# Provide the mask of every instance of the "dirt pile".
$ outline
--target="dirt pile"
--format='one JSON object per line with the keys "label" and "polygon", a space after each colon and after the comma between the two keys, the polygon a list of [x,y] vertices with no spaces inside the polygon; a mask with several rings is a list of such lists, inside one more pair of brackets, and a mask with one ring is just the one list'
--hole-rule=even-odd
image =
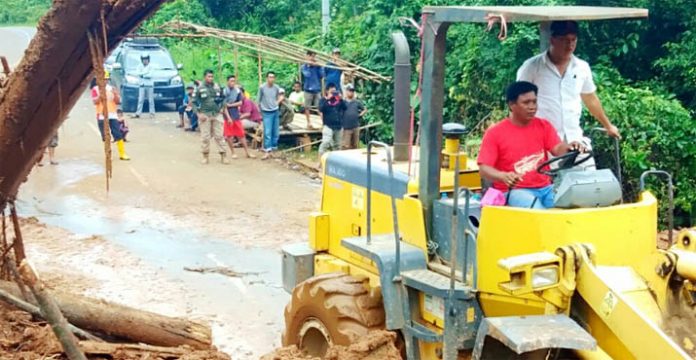
{"label": "dirt pile", "polygon": [[[396,338],[396,334],[389,331],[377,331],[371,333],[359,341],[349,346],[334,346],[329,349],[324,359],[327,360],[402,360],[399,350],[395,347]],[[279,349],[262,357],[261,360],[319,360],[319,358],[305,355],[294,346]]]}
{"label": "dirt pile", "polygon": [[[34,321],[31,315],[22,311],[15,310],[0,302],[0,359],[9,360],[31,360],[47,358],[56,359],[67,359],[61,352],[61,348],[50,327],[47,323]],[[184,350],[182,355],[173,355],[147,351],[133,350],[120,350],[108,355],[89,355],[88,358],[92,360],[136,360],[140,359],[159,360],[231,360],[228,355],[213,350],[199,351],[183,347],[176,350]]]}

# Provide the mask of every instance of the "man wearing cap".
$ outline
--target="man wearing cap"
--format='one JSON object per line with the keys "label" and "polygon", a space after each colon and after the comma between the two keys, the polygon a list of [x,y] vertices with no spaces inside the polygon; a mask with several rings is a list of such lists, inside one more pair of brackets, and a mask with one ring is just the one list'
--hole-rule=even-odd
{"label": "man wearing cap", "polygon": [[590,140],[583,136],[583,131],[580,125],[580,120],[583,102],[589,111],[602,125],[610,136],[620,139],[620,132],[612,123],[606,115],[597,94],[590,67],[588,63],[578,58],[573,54],[576,48],[578,27],[576,21],[553,21],[550,26],[551,36],[548,50],[525,61],[517,73],[517,81],[528,81],[538,86],[538,109],[537,116],[551,122],[556,130],[560,139],[569,143],[578,141],[590,146]]}
{"label": "man wearing cap", "polygon": [[334,48],[332,52],[332,61],[328,62],[325,68],[325,75],[326,73],[325,82],[325,86],[328,86],[328,84],[332,84],[336,85],[336,88],[339,93],[343,93],[342,86],[342,70],[337,68],[341,53],[339,48]]}
{"label": "man wearing cap", "polygon": [[345,109],[342,118],[342,149],[355,149],[359,146],[360,124],[360,120],[367,111],[367,110],[361,101],[355,98],[355,90],[353,84],[347,84],[346,88],[344,101],[345,105]]}
{"label": "man wearing cap", "polygon": [[149,111],[152,117],[156,116],[155,115],[154,88],[154,83],[152,79],[152,68],[150,65],[150,57],[147,53],[146,54],[141,55],[141,61],[135,73],[141,78],[140,83],[137,108],[135,116],[136,118],[140,117],[145,99],[147,95]]}
{"label": "man wearing cap", "polygon": [[303,86],[305,102],[304,106],[308,129],[313,129],[310,119],[310,111],[312,108],[316,110],[318,109],[322,91],[322,85],[321,81],[324,76],[324,68],[320,66],[316,63],[316,53],[310,49],[307,53],[307,59],[305,64],[303,64],[301,69],[303,80]]}

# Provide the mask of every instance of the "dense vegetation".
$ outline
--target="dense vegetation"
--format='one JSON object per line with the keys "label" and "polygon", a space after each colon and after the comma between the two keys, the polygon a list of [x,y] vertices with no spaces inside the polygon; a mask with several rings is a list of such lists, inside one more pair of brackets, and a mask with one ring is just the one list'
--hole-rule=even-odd
{"label": "dense vegetation", "polygon": [[[690,0],[361,0],[332,0],[332,21],[329,36],[321,37],[320,0],[173,0],[143,27],[143,31],[156,31],[157,26],[176,18],[197,23],[278,37],[327,51],[336,46],[342,47],[344,57],[384,74],[391,74],[393,52],[389,37],[390,31],[403,29],[411,42],[414,65],[418,60],[419,41],[415,29],[399,25],[398,17],[420,18],[420,9],[426,5],[588,5],[642,7],[650,9],[650,19],[582,23],[577,55],[592,64],[601,97],[610,118],[622,131],[625,139],[621,142],[624,181],[630,197],[636,197],[638,176],[645,170],[655,168],[669,170],[675,177],[678,225],[693,224],[696,216],[696,160],[696,37],[693,29],[696,25],[696,3]],[[480,25],[457,25],[450,29],[446,84],[445,121],[461,122],[475,129],[471,136],[473,143],[484,126],[475,127],[483,118],[500,119],[506,112],[502,96],[504,86],[514,79],[517,66],[538,51],[538,33],[535,25],[509,24],[508,39],[502,42]],[[222,68],[224,73],[232,71],[232,50],[213,40],[172,41],[167,42],[177,61],[185,65],[184,75],[189,81],[199,76],[204,68]],[[363,83],[362,91],[371,110],[369,118],[386,122],[375,135],[388,141],[391,136],[391,86]],[[28,9],[48,0],[12,0],[0,10],[0,22],[28,22],[34,19]],[[281,84],[288,86],[297,74],[297,66],[264,60],[264,70],[277,70]],[[238,68],[243,82],[253,89],[257,82],[256,59],[242,57]],[[612,166],[610,143],[598,137],[596,144],[601,164]],[[588,114],[584,115],[584,124],[588,129],[600,125]],[[411,89],[415,91],[417,84],[415,73]],[[223,60],[218,63],[218,46]]]}

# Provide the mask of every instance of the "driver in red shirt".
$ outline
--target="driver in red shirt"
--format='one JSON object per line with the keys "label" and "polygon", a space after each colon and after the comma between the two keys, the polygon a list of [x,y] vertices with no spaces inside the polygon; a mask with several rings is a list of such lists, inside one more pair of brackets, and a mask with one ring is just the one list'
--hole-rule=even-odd
{"label": "driver in red shirt", "polygon": [[510,109],[510,116],[492,126],[485,132],[477,161],[479,166],[481,176],[492,181],[495,189],[505,192],[509,206],[528,208],[545,209],[554,207],[554,200],[551,178],[536,171],[538,166],[548,160],[548,152],[557,157],[571,150],[585,151],[585,146],[576,141],[567,144],[561,141],[553,125],[546,120],[536,117],[538,87],[528,81],[513,82],[507,89],[506,94],[507,103]]}

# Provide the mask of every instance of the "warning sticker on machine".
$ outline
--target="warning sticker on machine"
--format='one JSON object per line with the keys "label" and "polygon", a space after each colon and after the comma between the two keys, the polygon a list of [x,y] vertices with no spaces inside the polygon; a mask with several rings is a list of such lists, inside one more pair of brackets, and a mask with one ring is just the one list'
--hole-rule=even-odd
{"label": "warning sticker on machine", "polygon": [[426,294],[425,295],[425,310],[430,313],[437,318],[444,321],[444,300],[441,298]]}
{"label": "warning sticker on machine", "polygon": [[618,301],[616,295],[612,293],[614,292],[608,291],[606,295],[604,297],[600,306],[600,312],[605,318],[610,316],[614,309]]}
{"label": "warning sticker on machine", "polygon": [[362,211],[364,208],[364,204],[365,190],[356,186],[352,186],[352,207],[356,210]]}

